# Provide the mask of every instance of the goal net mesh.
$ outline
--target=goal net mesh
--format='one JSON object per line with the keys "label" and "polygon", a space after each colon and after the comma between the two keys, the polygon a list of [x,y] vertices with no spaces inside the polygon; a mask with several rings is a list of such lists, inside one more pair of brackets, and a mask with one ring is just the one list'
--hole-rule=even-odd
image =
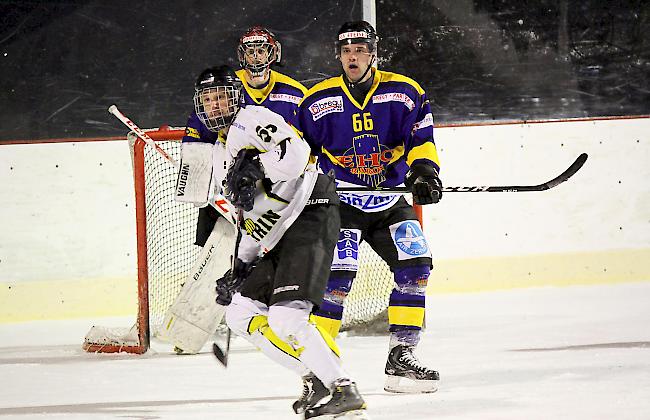
{"label": "goal net mesh", "polygon": [[[138,225],[145,223],[146,235],[137,237],[139,252],[146,247],[146,258],[139,258],[138,274],[138,278],[139,301],[148,300],[148,326],[137,325],[140,337],[157,336],[161,330],[166,311],[173,303],[200,252],[200,247],[194,245],[198,208],[190,204],[176,202],[173,198],[177,175],[177,169],[152,147],[145,146],[143,142],[132,138],[130,144],[132,155],[135,147],[140,147],[143,163],[134,158],[134,167],[144,163],[143,180],[138,180],[139,172],[135,171],[135,183],[145,184],[143,189],[136,188],[136,206],[144,205],[145,220],[138,219]],[[393,276],[386,263],[364,242],[359,249],[359,271],[346,301],[343,319],[342,331],[353,330],[358,333],[387,331],[386,314],[389,296],[393,287]],[[183,134],[182,130],[175,129],[165,132],[149,132],[159,146],[176,160],[180,162],[180,140]],[[102,351],[93,346],[90,351]],[[135,332],[128,330],[131,338]],[[141,296],[145,289],[148,296]]]}

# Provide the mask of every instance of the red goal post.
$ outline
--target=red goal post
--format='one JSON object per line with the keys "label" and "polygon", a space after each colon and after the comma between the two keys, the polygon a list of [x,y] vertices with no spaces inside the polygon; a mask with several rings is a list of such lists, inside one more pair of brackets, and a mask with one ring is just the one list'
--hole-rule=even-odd
{"label": "red goal post", "polygon": [[[194,244],[198,209],[191,204],[175,202],[173,198],[177,170],[163,155],[147,145],[142,139],[129,135],[129,146],[133,159],[137,245],[137,278],[138,308],[135,324],[130,328],[113,328],[94,326],[85,338],[83,348],[90,352],[126,352],[140,354],[145,353],[149,347],[151,339],[156,336],[161,328],[165,313],[178,294],[201,249]],[[389,296],[393,286],[393,276],[388,267],[365,242],[359,249],[359,271],[346,303],[342,329],[374,329],[373,322],[379,321],[381,330],[387,331],[386,314]],[[144,131],[170,156],[180,162],[180,141],[185,133],[183,129],[163,127]],[[416,212],[421,222],[421,208],[416,205]]]}

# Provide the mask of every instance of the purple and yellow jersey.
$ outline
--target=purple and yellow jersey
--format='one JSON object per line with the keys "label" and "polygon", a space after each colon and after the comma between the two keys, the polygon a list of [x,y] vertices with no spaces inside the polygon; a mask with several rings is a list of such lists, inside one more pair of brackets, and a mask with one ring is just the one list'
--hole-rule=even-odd
{"label": "purple and yellow jersey", "polygon": [[199,142],[215,144],[216,140],[224,136],[220,133],[217,133],[210,130],[202,123],[196,113],[197,112],[192,112],[188,119],[186,126],[184,135],[182,139],[182,143],[191,142]]}
{"label": "purple and yellow jersey", "polygon": [[333,169],[338,181],[351,184],[372,187],[383,186],[390,187],[402,184],[409,167],[413,162],[422,161],[439,169],[439,162],[433,135],[433,118],[428,100],[424,91],[416,81],[402,75],[373,69],[374,80],[363,104],[359,104],[351,95],[342,76],[327,79],[309,89],[298,109],[297,127],[311,147],[314,154],[318,155],[320,168],[326,173]]}
{"label": "purple and yellow jersey", "polygon": [[247,82],[245,76],[245,70],[242,69],[235,72],[243,84],[242,92],[244,105],[248,104],[262,106],[282,116],[291,125],[295,126],[296,112],[299,104],[307,90],[301,83],[287,76],[273,70],[271,70],[268,84],[259,89],[251,87]]}
{"label": "purple and yellow jersey", "polygon": [[[272,70],[268,84],[259,90],[248,85],[245,78],[245,70],[238,70],[236,74],[242,82],[243,86],[242,92],[244,104],[259,105],[264,107],[280,115],[289,123],[293,126],[295,126],[297,107],[307,90],[302,84],[287,76]],[[208,142],[214,144],[219,137],[219,134],[211,131],[201,122],[195,112],[192,112],[188,120],[182,142]]]}

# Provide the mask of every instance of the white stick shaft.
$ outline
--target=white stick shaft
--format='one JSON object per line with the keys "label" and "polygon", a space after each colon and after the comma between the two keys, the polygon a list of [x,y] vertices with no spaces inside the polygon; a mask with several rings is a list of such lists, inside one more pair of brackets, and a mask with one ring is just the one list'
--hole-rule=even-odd
{"label": "white stick shaft", "polygon": [[158,145],[157,145],[153,139],[122,113],[119,110],[116,105],[111,105],[108,109],[109,113],[113,114],[116,117],[129,128],[148,145],[152,147],[159,153],[167,160],[171,163],[177,168],[179,167],[178,162],[174,159]]}

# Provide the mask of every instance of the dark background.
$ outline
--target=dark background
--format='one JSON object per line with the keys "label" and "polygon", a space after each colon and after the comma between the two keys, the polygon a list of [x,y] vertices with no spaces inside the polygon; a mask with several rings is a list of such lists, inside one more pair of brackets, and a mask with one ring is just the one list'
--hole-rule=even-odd
{"label": "dark background", "polygon": [[[240,34],[251,25],[262,24],[274,31],[282,43],[284,67],[277,69],[309,85],[340,72],[333,45],[337,31],[343,21],[362,18],[362,1],[297,2],[290,0],[254,1],[172,0],[102,1],[0,1],[0,140],[123,135],[127,129],[106,111],[113,102],[142,127],[155,127],[165,124],[183,126],[191,109],[194,79],[205,67],[225,62],[238,67],[235,50]],[[431,98],[436,122],[511,120],[650,114],[650,5],[648,1],[489,0],[421,1],[377,0],[380,68],[405,74],[420,82]]]}

